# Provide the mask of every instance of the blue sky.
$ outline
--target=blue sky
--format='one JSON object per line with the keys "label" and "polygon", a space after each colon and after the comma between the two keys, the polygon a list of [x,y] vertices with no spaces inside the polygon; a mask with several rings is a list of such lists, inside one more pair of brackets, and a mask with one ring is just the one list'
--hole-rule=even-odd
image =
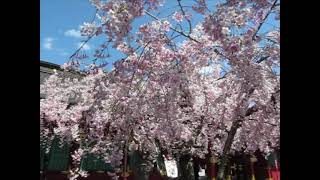
{"label": "blue sky", "polygon": [[[95,13],[95,10],[88,0],[40,0],[40,56],[41,60],[52,62],[58,64],[62,64],[67,61],[70,56],[79,46],[85,38],[80,36],[79,31],[79,26],[86,22],[90,21],[93,17]],[[167,0],[164,6],[160,11],[161,13],[158,17],[163,17],[171,13],[176,9],[177,1]],[[90,55],[91,52],[102,43],[101,39],[92,39],[87,45],[84,50]],[[136,31],[140,25],[152,20],[149,16],[145,16],[134,21],[133,26],[133,31]],[[110,53],[113,56],[107,61],[111,61],[110,64],[117,59],[118,59],[124,56],[116,51],[111,50]],[[193,26],[202,19],[200,15],[196,16],[193,16]],[[186,5],[194,4],[193,0],[183,0],[181,4]],[[209,1],[212,7],[217,0]],[[184,39],[182,38],[177,38],[178,42]]]}
{"label": "blue sky", "polygon": [[[80,25],[84,22],[88,21],[92,18],[95,13],[95,10],[87,0],[41,0],[40,3],[40,56],[41,60],[43,60],[59,64],[65,63],[68,58],[77,48],[80,41],[84,39],[83,37],[79,37],[76,31]],[[89,45],[88,48],[94,48]]]}
{"label": "blue sky", "polygon": [[[40,58],[42,60],[58,64],[62,64],[68,60],[70,56],[79,46],[85,38],[80,36],[79,30],[79,26],[86,22],[91,21],[95,14],[95,9],[88,0],[40,0]],[[175,8],[177,11],[177,1],[173,0],[166,0],[164,6],[160,10],[161,13],[158,17],[162,18],[173,12]],[[103,43],[105,39],[101,38],[92,39],[84,48],[84,51],[90,56],[94,49]],[[137,30],[140,25],[152,20],[149,16],[145,16],[135,20],[133,23],[133,32]],[[110,50],[111,58],[106,60],[109,62],[108,69],[112,67],[112,62],[125,56],[115,50]],[[192,20],[193,26],[204,18],[199,15],[195,15],[192,11],[188,11],[193,14]],[[213,11],[214,4],[220,0],[208,0],[208,8]],[[193,4],[194,0],[182,0],[181,3],[189,6]],[[176,39],[176,41],[181,41],[185,38],[181,37]],[[268,28],[262,28],[261,32]],[[188,25],[185,20],[184,25]],[[271,20],[272,25],[275,22]],[[154,11],[153,14],[158,15]],[[169,20],[173,20],[170,17]]]}

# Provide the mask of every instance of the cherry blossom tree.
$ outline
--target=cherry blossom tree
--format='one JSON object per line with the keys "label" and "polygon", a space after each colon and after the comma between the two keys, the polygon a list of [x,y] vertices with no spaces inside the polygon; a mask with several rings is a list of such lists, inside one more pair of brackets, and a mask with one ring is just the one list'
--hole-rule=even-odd
{"label": "cherry blossom tree", "polygon": [[[40,99],[41,141],[48,145],[53,136],[59,136],[63,142],[79,144],[72,156],[74,166],[71,170],[71,178],[88,175],[80,167],[80,157],[87,153],[99,154],[115,168],[115,172],[127,171],[127,158],[129,151],[139,151],[146,163],[145,175],[142,179],[147,179],[147,172],[150,171],[156,158],[164,153],[178,156],[187,155],[203,158],[208,154],[221,157],[218,179],[224,179],[229,153],[241,150],[251,153],[258,149],[266,153],[279,146],[280,110],[280,83],[279,79],[280,49],[280,35],[278,27],[270,25],[264,29],[270,18],[274,21],[279,21],[280,2],[276,0],[244,0],[240,1],[230,0],[216,3],[212,8],[206,0],[196,0],[188,7],[183,0],[177,0],[172,13],[164,17],[155,14],[166,2],[158,0],[90,0],[97,10],[96,21],[83,24],[81,32],[87,39],[84,44],[93,38],[101,37],[107,40],[95,52],[92,56],[81,54],[81,47],[70,57],[70,61],[62,66],[67,70],[81,69],[87,73],[80,79],[72,79],[63,77],[57,73],[53,75],[40,87],[41,93],[46,94],[46,99]],[[111,71],[102,70],[107,64],[105,51],[112,47],[127,56],[115,62]],[[147,17],[151,20],[143,24],[133,33],[133,21],[143,17]],[[203,17],[203,21],[192,22],[195,15]],[[90,66],[83,66],[87,62],[91,62]]]}

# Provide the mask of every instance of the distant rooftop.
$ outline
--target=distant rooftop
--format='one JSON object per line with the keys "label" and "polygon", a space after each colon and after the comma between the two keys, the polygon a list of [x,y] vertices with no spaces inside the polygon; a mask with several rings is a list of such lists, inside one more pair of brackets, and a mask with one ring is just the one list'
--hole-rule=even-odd
{"label": "distant rooftop", "polygon": [[46,61],[40,60],[40,66],[45,67],[52,69],[59,69],[60,70],[61,69],[60,65],[52,63]]}
{"label": "distant rooftop", "polygon": [[[60,65],[52,63],[46,61],[40,60],[40,85],[44,83],[47,78],[51,75],[54,74],[54,69],[56,69],[59,74],[64,77],[73,78],[79,78],[83,77],[84,74],[80,72],[74,71],[63,71],[63,70],[60,66]],[[45,98],[45,96],[44,94],[40,94],[40,98]]]}

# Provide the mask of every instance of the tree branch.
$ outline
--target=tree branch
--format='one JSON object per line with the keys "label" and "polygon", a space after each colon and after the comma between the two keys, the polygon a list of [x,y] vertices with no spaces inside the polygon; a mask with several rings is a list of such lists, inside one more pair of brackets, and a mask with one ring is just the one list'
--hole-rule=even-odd
{"label": "tree branch", "polygon": [[[170,27],[170,29],[184,36],[184,37],[188,37],[187,38],[198,43],[201,43],[199,41],[193,38],[189,35],[185,34],[185,33],[174,28]],[[154,19],[160,22],[160,19],[153,15],[147,11],[145,9],[145,13]]]}
{"label": "tree branch", "polygon": [[[261,123],[267,124],[273,126],[278,126],[275,124],[264,121]],[[260,122],[256,119],[250,119],[252,118],[246,120],[248,120]]]}
{"label": "tree branch", "polygon": [[267,18],[271,12],[274,7],[275,7],[278,0],[275,0],[272,5],[270,9],[269,9],[267,13],[261,22],[260,22],[258,27],[252,37],[253,40],[255,40],[257,34],[261,28],[262,26],[265,22]]}
{"label": "tree branch", "polygon": [[257,61],[256,61],[258,64],[269,58],[271,56],[266,56],[261,58]]}
{"label": "tree branch", "polygon": [[189,25],[189,34],[193,33],[192,32],[192,28],[191,21],[187,18],[186,17],[185,11],[184,10],[181,4],[181,0],[177,0],[178,2],[178,4],[182,13],[184,17],[184,19],[186,19]]}
{"label": "tree branch", "polygon": [[[70,59],[72,59],[83,47],[86,43],[88,43],[89,40],[95,35],[97,31],[96,31],[92,33],[82,44],[69,58]],[[91,21],[92,24],[95,19],[96,15],[96,14],[98,11],[98,9],[96,9],[95,13]]]}

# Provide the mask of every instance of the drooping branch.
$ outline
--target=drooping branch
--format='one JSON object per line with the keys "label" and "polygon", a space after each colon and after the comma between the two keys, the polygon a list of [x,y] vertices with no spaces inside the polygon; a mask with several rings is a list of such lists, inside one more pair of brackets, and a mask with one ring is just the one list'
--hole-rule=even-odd
{"label": "drooping branch", "polygon": [[189,36],[192,32],[192,27],[190,19],[186,18],[186,14],[181,3],[181,0],[177,0],[178,2],[178,4],[182,13],[184,17],[187,21],[189,26]]}
{"label": "drooping branch", "polygon": [[256,38],[257,33],[258,33],[262,26],[266,21],[266,20],[273,9],[275,6],[276,8],[276,4],[278,0],[275,0],[270,8],[267,13],[259,24],[252,37],[253,40],[257,39]]}
{"label": "drooping branch", "polygon": [[[81,45],[69,58],[71,60],[76,54],[77,56],[77,54],[84,46],[84,45],[88,43],[92,38],[93,37],[96,35],[97,31],[94,31]],[[91,21],[92,24],[94,22],[96,15],[96,14],[98,11],[98,10],[97,8]]]}
{"label": "drooping branch", "polygon": [[[185,34],[185,33],[174,28],[170,27],[170,29],[176,32],[189,39],[195,42],[200,43],[199,41],[193,38],[189,35]],[[154,19],[160,22],[160,19],[153,15],[149,12],[146,10],[145,9],[145,13]]]}
{"label": "drooping branch", "polygon": [[247,119],[247,120],[259,122],[270,125],[275,127],[278,125],[264,121],[263,122],[259,121],[256,119],[249,118],[251,119]]}

